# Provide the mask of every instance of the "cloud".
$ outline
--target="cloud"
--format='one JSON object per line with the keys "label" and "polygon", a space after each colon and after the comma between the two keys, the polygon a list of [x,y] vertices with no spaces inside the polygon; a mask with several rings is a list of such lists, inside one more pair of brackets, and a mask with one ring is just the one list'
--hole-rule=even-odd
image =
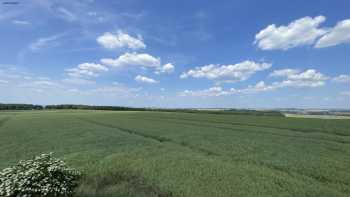
{"label": "cloud", "polygon": [[138,88],[132,88],[124,86],[120,84],[115,84],[113,85],[100,87],[93,89],[85,91],[84,94],[91,95],[96,95],[96,94],[100,96],[103,95],[103,96],[107,96],[112,95],[110,96],[127,97],[134,97],[136,92],[138,92],[142,89]]}
{"label": "cloud", "polygon": [[285,69],[281,70],[277,70],[273,72],[270,76],[277,77],[281,77],[286,78],[282,81],[274,82],[269,85],[262,81],[259,82],[254,85],[249,85],[248,87],[240,89],[235,89],[233,88],[225,90],[221,86],[213,87],[208,89],[200,90],[186,90],[178,94],[181,96],[194,96],[205,97],[220,96],[224,96],[236,94],[244,94],[264,92],[273,91],[281,88],[292,87],[307,87],[312,88],[316,87],[323,86],[328,77],[317,71],[312,69],[309,69],[303,72],[298,71],[293,69]]}
{"label": "cloud", "polygon": [[266,85],[264,81],[261,81],[256,84],[252,86],[248,86],[248,88],[240,90],[238,90],[239,92],[244,93],[253,93],[262,92],[271,91],[277,89],[277,87],[273,85]]}
{"label": "cloud", "polygon": [[156,68],[160,67],[161,63],[160,62],[160,58],[157,58],[145,53],[138,53],[135,52],[131,53],[126,53],[120,56],[116,59],[112,59],[108,58],[101,59],[101,63],[102,63],[109,66],[118,67],[135,66],[148,67],[152,68]]}
{"label": "cloud", "polygon": [[285,77],[289,76],[294,75],[300,72],[299,70],[293,69],[283,69],[281,70],[276,70],[271,73],[270,76],[277,77]]}
{"label": "cloud", "polygon": [[66,78],[62,80],[62,82],[75,85],[91,85],[96,84],[96,82],[91,80],[84,79],[78,78]]}
{"label": "cloud", "polygon": [[175,68],[175,66],[173,65],[174,64],[168,63],[166,64],[161,67],[159,67],[159,69],[154,73],[158,74],[165,73],[169,74],[173,72],[174,72]]}
{"label": "cloud", "polygon": [[[80,0],[74,1],[62,0],[58,1],[54,0],[50,1],[46,0],[32,0],[30,4],[26,4],[29,8],[27,14],[39,12],[40,16],[34,15],[35,18],[40,17],[44,14],[49,17],[53,17],[64,20],[66,22],[73,23],[81,25],[85,27],[99,23],[104,22],[111,22],[118,23],[121,19],[118,18],[120,12],[109,12],[105,10],[103,12],[99,12],[93,4],[86,0]],[[23,5],[22,7],[18,10],[22,10]],[[97,15],[93,15],[94,12]],[[23,12],[22,16],[25,14]]]}
{"label": "cloud", "polygon": [[97,16],[97,12],[89,11],[87,14],[90,16]]}
{"label": "cloud", "polygon": [[37,80],[39,79],[33,79],[35,80],[30,80],[24,83],[18,84],[17,87],[22,88],[29,88],[35,90],[51,89],[54,88],[62,88],[62,85],[56,82],[49,79]]}
{"label": "cloud", "polygon": [[[128,87],[120,84],[106,85],[94,84],[93,81],[80,78],[69,78],[53,80],[47,77],[39,76],[32,73],[27,73],[22,71],[21,68],[13,67],[3,67],[0,65],[0,79],[9,82],[6,84],[2,85],[0,80],[0,86],[2,92],[8,93],[0,97],[3,102],[22,102],[31,103],[33,102],[45,104],[62,103],[72,103],[81,104],[81,102],[87,104],[97,102],[109,103],[111,105],[117,103],[125,105],[131,105],[135,101],[131,100],[138,97],[138,92],[141,91],[141,88]],[[14,78],[10,78],[7,76],[13,72],[18,73],[18,77]],[[85,85],[90,84],[94,86],[86,86],[82,87],[74,85]]]}
{"label": "cloud", "polygon": [[277,88],[271,85],[266,85],[264,81],[260,81],[255,85],[251,85],[246,88],[242,89],[238,89],[232,88],[225,90],[222,87],[218,86],[212,87],[208,89],[200,90],[186,90],[182,92],[179,93],[179,96],[183,96],[202,97],[212,97],[225,96],[237,94],[242,94],[255,93],[262,92],[271,91],[276,89]]}
{"label": "cloud", "polygon": [[33,83],[34,85],[43,86],[57,86],[57,83],[53,82],[49,80],[40,80],[38,81],[34,81]]}
{"label": "cloud", "polygon": [[223,88],[219,86],[215,86],[217,87],[212,87],[208,89],[200,90],[186,90],[182,92],[179,93],[179,96],[185,96],[202,97],[216,97],[220,96],[231,95],[236,93],[238,92],[234,89],[233,88],[229,90],[223,90]]}
{"label": "cloud", "polygon": [[67,75],[74,78],[85,77],[96,77],[102,72],[110,70],[106,67],[100,64],[90,63],[83,63],[81,64],[80,64],[75,68],[66,69]]}
{"label": "cloud", "polygon": [[97,42],[104,47],[109,49],[122,48],[138,49],[142,49],[146,48],[146,45],[145,45],[141,36],[139,36],[136,38],[131,36],[127,34],[122,32],[123,31],[118,31],[117,34],[113,34],[109,32],[107,32],[97,38]]}
{"label": "cloud", "polygon": [[31,77],[29,75],[29,73],[25,72],[22,71],[15,67],[15,65],[1,65],[0,63],[0,78],[2,79],[3,83],[8,82],[6,83],[10,83],[14,80],[19,80],[17,81],[26,80]]}
{"label": "cloud", "polygon": [[151,78],[149,78],[145,76],[138,75],[135,77],[135,81],[143,83],[147,83],[152,84],[159,83],[159,81],[157,81]]}
{"label": "cloud", "polygon": [[264,81],[261,81],[257,83],[258,84],[248,86],[247,88],[239,89],[232,88],[225,90],[221,87],[220,86],[212,87],[208,89],[200,90],[186,90],[182,92],[179,93],[180,96],[204,97],[212,97],[225,96],[237,94],[241,94],[256,93],[270,91],[277,89],[278,88],[273,85],[266,85]]}
{"label": "cloud", "polygon": [[262,50],[273,50],[278,49],[285,50],[296,47],[306,45],[311,45],[315,43],[316,39],[328,32],[318,26],[323,23],[327,18],[323,16],[318,16],[313,18],[308,16],[303,18],[296,20],[292,22],[287,26],[280,26],[278,27],[274,24],[268,26],[257,34],[256,34],[254,43]]}
{"label": "cloud", "polygon": [[12,20],[12,23],[16,25],[30,25],[32,24],[28,21],[20,20]]}
{"label": "cloud", "polygon": [[10,81],[4,80],[0,80],[0,84],[8,84],[9,82]]}
{"label": "cloud", "polygon": [[315,48],[320,48],[329,47],[337,45],[344,43],[349,43],[350,41],[350,19],[346,19],[348,20],[344,20],[337,23],[336,26],[331,29],[328,33],[324,35],[319,39],[315,45]]}
{"label": "cloud", "polygon": [[281,77],[286,78],[282,81],[273,83],[273,86],[277,88],[286,87],[316,87],[323,86],[328,78],[328,77],[321,73],[313,69],[309,69],[303,72],[297,71],[299,70],[289,69],[284,69],[280,70],[277,70],[273,72],[270,76]]}
{"label": "cloud", "polygon": [[350,91],[344,91],[340,93],[342,96],[350,96]]}
{"label": "cloud", "polygon": [[63,7],[58,7],[57,9],[57,13],[60,15],[58,16],[70,22],[76,21],[77,20],[77,16],[67,9]]}
{"label": "cloud", "polygon": [[340,83],[349,83],[350,81],[350,75],[340,75],[338,76],[333,78],[333,81]]}
{"label": "cloud", "polygon": [[65,35],[61,33],[62,34],[56,34],[51,36],[40,38],[35,41],[29,45],[29,49],[33,51],[37,51],[43,48],[45,48],[54,47],[59,45],[59,42],[57,40],[63,36]]}
{"label": "cloud", "polygon": [[265,70],[270,68],[272,64],[266,63],[258,63],[251,61],[246,61],[232,65],[218,65],[212,64],[200,67],[197,67],[181,74],[180,78],[186,78],[190,77],[197,78],[206,78],[212,80],[214,80],[220,82],[233,82],[242,81],[247,79],[256,72]]}

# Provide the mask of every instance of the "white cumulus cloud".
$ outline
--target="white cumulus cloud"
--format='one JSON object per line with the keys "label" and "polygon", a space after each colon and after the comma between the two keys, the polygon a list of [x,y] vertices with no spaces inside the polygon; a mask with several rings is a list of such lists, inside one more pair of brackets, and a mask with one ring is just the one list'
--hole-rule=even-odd
{"label": "white cumulus cloud", "polygon": [[169,63],[168,63],[164,65],[158,68],[158,69],[155,73],[157,74],[166,73],[168,74],[174,72],[175,68],[175,66],[173,64]]}
{"label": "white cumulus cloud", "polygon": [[264,92],[268,91],[275,90],[277,87],[273,85],[268,85],[263,81],[261,81],[256,84],[252,86],[248,86],[248,88],[239,90],[239,92],[244,93],[249,93]]}
{"label": "white cumulus cloud", "polygon": [[245,61],[240,63],[229,65],[222,65],[212,64],[200,67],[197,67],[181,74],[180,78],[186,78],[190,77],[197,78],[205,78],[219,82],[233,82],[242,81],[247,79],[256,72],[265,70],[271,67],[271,63],[258,63],[251,61]]}
{"label": "white cumulus cloud", "polygon": [[337,45],[344,43],[350,43],[350,19],[346,19],[348,20],[344,20],[337,23],[336,26],[331,29],[328,33],[324,35],[319,39],[315,45],[316,48],[320,48],[329,47]]}
{"label": "white cumulus cloud", "polygon": [[208,89],[200,90],[186,90],[182,92],[179,93],[179,96],[185,96],[202,97],[214,97],[230,95],[237,93],[237,92],[234,88],[228,89],[230,90],[225,90],[221,87],[220,86],[216,86]]}
{"label": "white cumulus cloud", "polygon": [[231,88],[226,90],[219,86],[208,88],[210,89],[198,90],[186,90],[179,93],[180,96],[204,97],[223,96],[238,94],[244,94],[253,93],[266,92],[288,87],[307,87],[312,88],[316,87],[323,86],[328,78],[324,75],[316,70],[310,69],[302,72],[294,69],[284,69],[282,70],[277,70],[273,72],[270,76],[276,77],[280,77],[285,78],[281,81],[274,82],[271,84],[267,84],[263,81],[258,82],[254,85],[250,85],[246,88],[238,89]]}
{"label": "white cumulus cloud", "polygon": [[101,59],[101,63],[102,63],[109,66],[116,67],[136,66],[156,68],[160,67],[161,63],[159,58],[157,58],[145,53],[138,53],[134,52],[132,53],[126,53],[122,55],[115,59],[107,58],[105,58]]}
{"label": "white cumulus cloud", "polygon": [[284,87],[316,87],[323,86],[328,78],[328,77],[321,73],[313,69],[309,69],[305,71],[302,72],[297,70],[291,69],[283,69],[281,70],[277,70],[272,73],[271,76],[279,77],[283,77],[285,79],[282,81],[273,83],[273,86],[277,88]]}
{"label": "white cumulus cloud", "polygon": [[135,77],[135,81],[143,83],[147,83],[152,84],[159,83],[159,81],[155,81],[157,80],[144,76],[140,75],[138,75]]}
{"label": "white cumulus cloud", "polygon": [[285,50],[296,47],[306,45],[311,45],[315,43],[316,39],[328,32],[324,28],[319,28],[319,25],[323,23],[327,18],[323,16],[318,16],[313,18],[308,16],[307,17],[301,18],[292,22],[286,26],[276,26],[274,23],[268,26],[257,34],[256,34],[254,43],[262,50],[271,50],[278,49]]}
{"label": "white cumulus cloud", "polygon": [[299,70],[295,69],[282,69],[280,70],[276,70],[271,73],[270,76],[277,77],[286,77],[292,75],[294,75],[300,72]]}
{"label": "white cumulus cloud", "polygon": [[162,73],[168,74],[172,73],[175,69],[175,67],[172,63],[168,63],[163,65],[161,64],[161,60],[159,57],[155,57],[149,54],[145,53],[139,53],[135,52],[129,53],[128,52],[121,55],[115,59],[109,58],[104,58],[100,60],[101,63],[108,66],[121,68],[122,67],[135,67],[150,68],[154,70],[154,73],[159,74],[164,74]]}
{"label": "white cumulus cloud", "polygon": [[349,83],[350,81],[350,75],[340,75],[338,76],[333,78],[333,81],[341,83]]}
{"label": "white cumulus cloud", "polygon": [[78,77],[76,78],[83,77],[95,77],[99,75],[99,73],[106,71],[108,71],[108,68],[100,64],[90,63],[81,63],[83,64],[79,64],[77,67],[64,70],[66,71],[68,76],[73,77]]}
{"label": "white cumulus cloud", "polygon": [[104,47],[109,49],[120,48],[140,49],[142,49],[146,48],[146,46],[141,36],[135,37],[133,37],[121,31],[119,31],[115,34],[108,32],[105,33],[97,38],[97,42]]}

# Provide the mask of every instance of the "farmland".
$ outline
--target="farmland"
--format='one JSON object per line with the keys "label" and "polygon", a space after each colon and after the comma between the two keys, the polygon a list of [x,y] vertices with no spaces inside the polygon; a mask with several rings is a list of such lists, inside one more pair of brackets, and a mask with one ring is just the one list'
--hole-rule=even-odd
{"label": "farmland", "polygon": [[289,117],[302,118],[310,118],[327,119],[350,119],[350,116],[333,115],[316,115],[300,114],[287,114],[289,113],[285,114],[285,116]]}
{"label": "farmland", "polygon": [[322,119],[226,114],[132,111],[57,110],[57,111],[0,112],[0,169],[13,165],[20,159],[27,159],[41,153],[54,152],[56,156],[64,159],[71,166],[80,170],[84,174],[77,192],[77,196],[238,196],[335,196],[350,196],[350,119]]}

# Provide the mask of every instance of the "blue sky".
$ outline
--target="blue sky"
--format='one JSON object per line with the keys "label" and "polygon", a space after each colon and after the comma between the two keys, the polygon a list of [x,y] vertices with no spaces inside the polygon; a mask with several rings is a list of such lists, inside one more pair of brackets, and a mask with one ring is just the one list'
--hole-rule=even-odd
{"label": "blue sky", "polygon": [[294,107],[313,108],[350,108],[350,2],[346,0],[337,0],[283,1],[279,0],[261,1],[256,0],[226,1],[217,2],[213,1],[186,0],[172,1],[157,0],[143,1],[139,0],[117,1],[80,0],[74,1],[17,0],[15,4],[8,4],[1,0],[0,11],[0,102],[9,103],[61,104],[61,103],[155,107],[221,107],[254,108]]}

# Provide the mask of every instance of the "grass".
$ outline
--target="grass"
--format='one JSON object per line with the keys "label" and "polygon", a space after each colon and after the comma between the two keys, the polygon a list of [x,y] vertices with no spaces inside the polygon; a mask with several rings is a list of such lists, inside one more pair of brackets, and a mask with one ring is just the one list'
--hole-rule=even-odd
{"label": "grass", "polygon": [[55,111],[7,112],[0,113],[0,169],[7,167],[22,159],[26,159],[38,154],[53,151],[57,157],[63,158],[73,167],[80,169],[85,174],[77,191],[77,196],[209,196],[316,196],[350,196],[350,120],[314,119],[236,115],[205,114],[166,112],[130,112],[62,110]]}

